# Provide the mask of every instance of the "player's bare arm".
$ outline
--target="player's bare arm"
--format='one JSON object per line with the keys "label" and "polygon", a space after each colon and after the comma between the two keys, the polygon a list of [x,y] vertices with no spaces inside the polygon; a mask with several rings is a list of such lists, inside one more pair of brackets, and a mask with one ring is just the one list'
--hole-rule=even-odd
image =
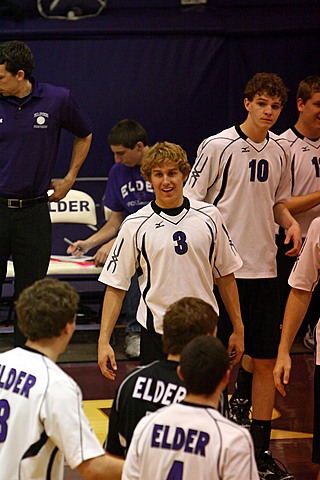
{"label": "player's bare arm", "polygon": [[239,363],[244,351],[244,327],[242,322],[239,299],[237,286],[234,274],[230,274],[216,279],[215,280],[218,286],[220,295],[225,306],[233,326],[233,332],[229,339],[228,351],[229,355],[232,355],[233,364]]}
{"label": "player's bare arm", "polygon": [[68,247],[67,252],[72,255],[80,256],[86,253],[93,248],[97,246],[108,242],[116,237],[119,231],[122,222],[124,218],[124,212],[115,212],[113,211],[110,216],[109,220],[95,233],[89,237],[85,240],[78,240]]}
{"label": "player's bare arm", "polygon": [[120,314],[122,305],[126,292],[123,290],[108,286],[104,298],[101,322],[99,339],[98,340],[98,361],[102,374],[107,378],[114,380],[116,376],[117,365],[116,363],[114,351],[110,344],[110,340],[117,320]]}
{"label": "player's bare arm", "polygon": [[290,356],[290,350],[296,335],[305,315],[312,297],[312,292],[303,291],[298,289],[292,288],[289,295],[285,311],[281,336],[277,359],[273,373],[275,385],[278,391],[285,397],[286,395],[285,387],[289,382],[292,362]]}
{"label": "player's bare arm", "polygon": [[86,480],[102,479],[107,480],[114,480],[121,479],[121,477],[124,461],[120,459],[117,459],[106,454],[105,454],[82,462],[77,468],[82,477]]}
{"label": "player's bare arm", "polygon": [[77,177],[79,171],[86,158],[90,148],[92,138],[92,134],[87,135],[89,136],[83,138],[79,137],[75,137],[74,142],[73,148],[72,157],[67,175],[62,179],[58,179],[51,182],[50,188],[53,188],[54,192],[50,196],[48,200],[51,201],[58,201],[65,197],[68,192],[72,187]]}
{"label": "player's bare arm", "polygon": [[296,215],[307,211],[319,205],[320,203],[320,191],[315,191],[304,195],[296,196],[291,197],[285,204],[292,215]]}
{"label": "player's bare arm", "polygon": [[283,202],[280,202],[275,205],[273,209],[274,213],[274,218],[276,223],[285,229],[286,233],[286,237],[284,242],[287,246],[291,240],[294,246],[288,251],[286,253],[287,256],[297,256],[300,250],[302,243],[301,230],[299,224],[293,217],[286,206]]}

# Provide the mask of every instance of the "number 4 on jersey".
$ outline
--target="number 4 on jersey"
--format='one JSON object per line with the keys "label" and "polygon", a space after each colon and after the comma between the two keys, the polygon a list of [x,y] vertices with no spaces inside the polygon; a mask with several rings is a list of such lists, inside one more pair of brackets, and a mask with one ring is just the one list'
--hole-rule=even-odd
{"label": "number 4 on jersey", "polygon": [[174,461],[166,480],[182,480],[183,476],[183,462],[179,461]]}

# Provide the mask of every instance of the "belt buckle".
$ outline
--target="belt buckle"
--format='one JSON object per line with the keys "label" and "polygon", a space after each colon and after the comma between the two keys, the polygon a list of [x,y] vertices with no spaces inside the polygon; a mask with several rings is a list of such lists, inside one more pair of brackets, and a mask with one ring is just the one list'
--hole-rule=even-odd
{"label": "belt buckle", "polygon": [[22,200],[20,199],[8,199],[8,208],[22,208]]}

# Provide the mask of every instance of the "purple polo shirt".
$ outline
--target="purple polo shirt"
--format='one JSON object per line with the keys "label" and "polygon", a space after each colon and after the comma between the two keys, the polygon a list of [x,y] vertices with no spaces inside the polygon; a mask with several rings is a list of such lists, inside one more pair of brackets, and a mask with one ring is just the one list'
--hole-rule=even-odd
{"label": "purple polo shirt", "polygon": [[154,199],[154,193],[151,184],[142,177],[140,172],[140,168],[138,165],[134,167],[128,167],[120,163],[113,165],[109,173],[107,186],[104,196],[104,205],[113,211],[120,212],[124,211],[126,216],[135,212]]}
{"label": "purple polo shirt", "polygon": [[0,94],[0,195],[11,196],[15,198],[31,198],[46,194],[51,181],[56,160],[61,129],[65,129],[74,135],[83,138],[91,134],[91,126],[67,88],[59,87],[44,83],[39,83],[31,79],[33,86],[33,92],[21,102],[14,97],[6,97]]}

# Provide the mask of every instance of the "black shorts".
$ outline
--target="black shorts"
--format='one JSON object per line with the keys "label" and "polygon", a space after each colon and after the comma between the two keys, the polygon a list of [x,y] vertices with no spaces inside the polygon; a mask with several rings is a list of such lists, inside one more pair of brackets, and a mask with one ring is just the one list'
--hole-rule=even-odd
{"label": "black shorts", "polygon": [[140,365],[146,365],[156,360],[160,360],[167,357],[166,356],[163,351],[162,339],[162,335],[155,332],[150,331],[141,326],[140,352]]}
{"label": "black shorts", "polygon": [[[244,326],[245,352],[253,358],[264,359],[272,359],[277,357],[278,349],[281,333],[281,326],[280,303],[277,279],[275,278],[265,279],[237,279],[242,318]],[[217,296],[220,312],[218,330],[218,335],[226,346],[229,337],[232,332],[232,326],[226,311],[218,294]]]}

